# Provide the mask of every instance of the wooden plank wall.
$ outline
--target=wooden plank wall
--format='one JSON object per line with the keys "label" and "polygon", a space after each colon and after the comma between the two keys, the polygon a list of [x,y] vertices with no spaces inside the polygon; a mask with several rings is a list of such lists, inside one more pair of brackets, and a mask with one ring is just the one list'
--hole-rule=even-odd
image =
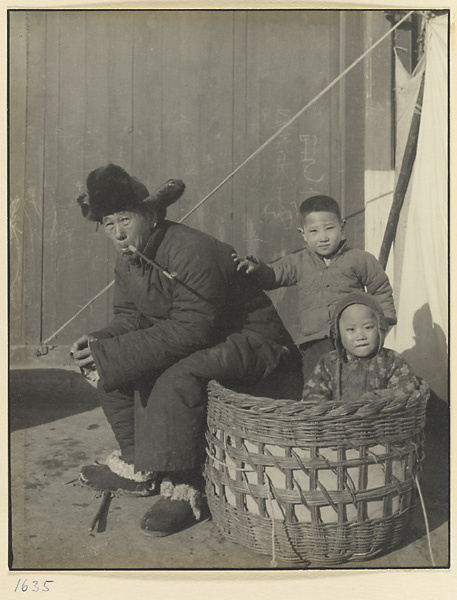
{"label": "wooden plank wall", "polygon": [[11,131],[9,146],[10,177],[9,198],[9,224],[10,296],[9,300],[10,308],[10,339],[12,343],[17,343],[25,339],[22,330],[22,316],[24,312],[22,303],[23,293],[23,266],[22,262],[24,238],[25,200],[25,160],[24,151],[26,143],[26,82],[25,71],[27,62],[26,13],[15,13],[15,33],[13,48],[10,52],[10,72],[20,76],[10,78],[9,87],[9,115]]}
{"label": "wooden plank wall", "polygon": [[[339,195],[339,181],[332,187],[332,173],[335,169],[331,151],[335,144],[338,133],[338,114],[332,100],[338,89],[324,96],[307,110],[304,115],[282,132],[246,170],[245,176],[250,179],[245,202],[246,217],[245,242],[248,251],[270,260],[302,247],[304,242],[298,231],[298,208],[305,198],[316,193]],[[314,98],[338,73],[338,55],[330,52],[332,39],[338,20],[337,14],[316,12],[260,13],[249,15],[248,28],[248,57],[247,102],[249,109],[247,140],[249,151],[253,151],[285,124],[304,106]],[[298,326],[296,311],[296,288],[275,290],[271,295],[286,325],[292,330]]]}
{"label": "wooden plank wall", "polygon": [[[101,231],[81,217],[75,198],[83,189],[88,171],[109,162],[117,162],[144,181],[152,191],[170,177],[181,177],[188,187],[183,198],[169,210],[169,218],[178,220],[337,75],[340,68],[341,13],[330,11],[71,11],[10,11],[10,162],[11,290],[10,341],[12,345],[35,345],[50,335],[112,279],[114,256]],[[311,192],[331,194],[343,200],[345,191],[340,174],[344,156],[341,89],[337,86],[247,165],[185,222],[234,244],[239,253],[254,252],[269,260],[302,246],[296,227],[297,205]],[[52,341],[57,345],[68,345],[81,333],[97,328],[110,318],[112,297],[106,293]],[[278,291],[273,296],[289,327],[296,327],[293,292]],[[363,46],[362,35],[347,52],[352,55]],[[363,86],[363,79],[354,75],[353,86]],[[359,163],[363,147],[350,158]],[[356,236],[359,247],[363,247],[363,231]]]}

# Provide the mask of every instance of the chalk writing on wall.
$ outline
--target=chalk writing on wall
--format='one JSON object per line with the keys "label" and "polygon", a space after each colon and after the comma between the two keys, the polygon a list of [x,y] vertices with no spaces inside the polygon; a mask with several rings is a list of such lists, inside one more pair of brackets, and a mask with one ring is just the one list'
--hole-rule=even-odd
{"label": "chalk writing on wall", "polygon": [[28,218],[27,212],[23,215],[21,208],[21,199],[17,196],[11,199],[9,217],[10,242],[12,253],[16,260],[11,260],[10,265],[11,270],[10,275],[10,286],[14,287],[19,278],[21,271],[21,266],[19,260],[21,256],[22,246],[22,238],[21,217]]}
{"label": "chalk writing on wall", "polygon": [[324,176],[322,175],[319,177],[312,175],[316,175],[316,169],[311,169],[316,162],[315,158],[316,154],[317,136],[315,135],[301,134],[299,137],[303,145],[303,149],[301,153],[301,161],[303,164],[303,173],[305,178],[308,182],[317,183],[322,182]]}
{"label": "chalk writing on wall", "polygon": [[[293,142],[294,130],[287,128],[278,136],[274,143],[275,154],[272,166],[272,188],[269,194],[270,200],[264,207],[263,213],[278,222],[284,229],[290,229],[296,219],[297,211],[297,206],[294,199],[295,195],[294,182],[294,167]],[[291,109],[281,108],[277,108],[272,115],[273,126],[277,130],[291,119],[292,113]],[[263,114],[264,119],[268,116],[268,112]]]}

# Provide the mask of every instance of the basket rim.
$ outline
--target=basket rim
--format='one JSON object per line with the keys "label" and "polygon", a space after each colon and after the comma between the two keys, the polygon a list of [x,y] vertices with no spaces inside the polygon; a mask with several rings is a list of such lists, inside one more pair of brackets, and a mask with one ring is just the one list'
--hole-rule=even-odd
{"label": "basket rim", "polygon": [[429,398],[430,391],[427,385],[421,382],[419,388],[408,394],[397,391],[387,390],[378,390],[366,393],[358,400],[347,403],[339,401],[306,402],[289,399],[274,399],[263,396],[256,396],[231,390],[215,380],[211,380],[208,384],[208,401],[214,405],[221,405],[226,410],[233,411],[241,416],[260,417],[265,420],[292,419],[296,421],[321,421],[338,420],[342,422],[353,421],[359,419],[364,420],[377,419],[381,416],[390,417],[400,414],[403,418],[410,412],[416,413],[420,408],[424,409]]}

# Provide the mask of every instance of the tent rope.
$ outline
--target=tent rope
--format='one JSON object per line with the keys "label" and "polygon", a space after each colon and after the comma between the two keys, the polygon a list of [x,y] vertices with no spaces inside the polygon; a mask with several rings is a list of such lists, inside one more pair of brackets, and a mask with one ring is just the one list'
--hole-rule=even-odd
{"label": "tent rope", "polygon": [[414,479],[419,496],[422,509],[423,513],[427,539],[429,552],[431,561],[433,567],[437,566],[436,565],[432,548],[431,540],[430,531],[427,513],[418,477],[416,474]]}
{"label": "tent rope", "polygon": [[[243,167],[251,160],[261,152],[287,128],[292,124],[309,108],[332,88],[342,79],[396,29],[416,11],[410,11],[354,61],[324,88],[319,93],[288,121],[284,124],[269,138],[237,167],[209,193],[177,222],[182,223],[222,187],[226,183]],[[71,322],[99,297],[115,284],[113,280],[102,290],[88,302],[63,325],[42,343],[44,347]]]}

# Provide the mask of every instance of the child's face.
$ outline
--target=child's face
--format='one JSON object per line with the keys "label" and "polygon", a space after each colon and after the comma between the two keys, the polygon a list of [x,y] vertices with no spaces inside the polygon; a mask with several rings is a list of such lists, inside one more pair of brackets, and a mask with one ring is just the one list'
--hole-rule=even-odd
{"label": "child's face", "polygon": [[364,358],[374,356],[378,350],[380,340],[377,321],[373,312],[368,306],[361,304],[353,304],[348,307],[342,312],[339,322],[339,330],[343,346],[349,354],[360,358]]}
{"label": "child's face", "polygon": [[342,239],[344,230],[344,221],[340,221],[336,214],[332,212],[322,211],[309,213],[305,218],[303,222],[303,229],[299,229],[310,249],[319,255],[325,257],[331,256],[337,249]]}

